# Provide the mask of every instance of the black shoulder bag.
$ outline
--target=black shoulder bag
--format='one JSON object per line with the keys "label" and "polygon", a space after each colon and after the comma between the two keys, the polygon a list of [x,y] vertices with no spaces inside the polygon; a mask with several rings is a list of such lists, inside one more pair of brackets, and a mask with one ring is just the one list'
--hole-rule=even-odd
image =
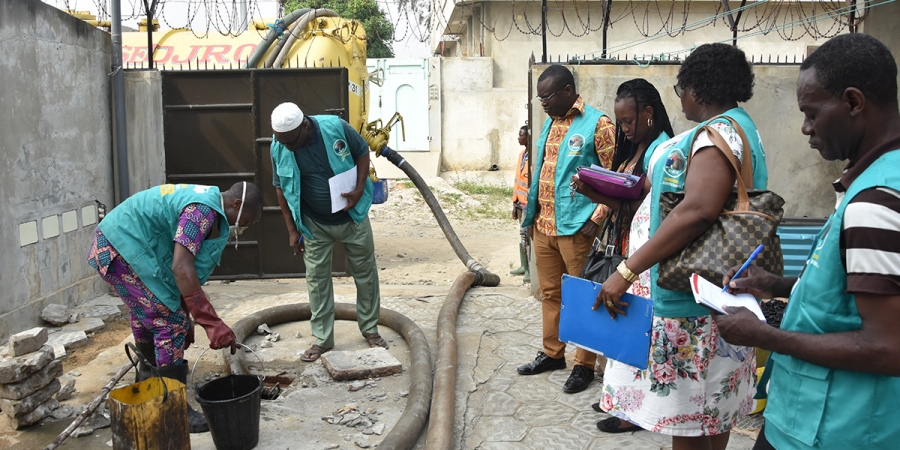
{"label": "black shoulder bag", "polygon": [[621,201],[615,219],[607,218],[602,232],[595,238],[585,264],[579,277],[598,283],[603,283],[615,272],[618,265],[625,260],[622,235],[630,231],[630,223],[631,217],[629,201]]}

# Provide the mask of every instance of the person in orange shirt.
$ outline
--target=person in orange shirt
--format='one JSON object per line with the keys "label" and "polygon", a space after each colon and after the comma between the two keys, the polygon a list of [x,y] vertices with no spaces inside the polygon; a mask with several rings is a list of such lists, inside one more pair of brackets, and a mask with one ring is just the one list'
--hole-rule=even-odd
{"label": "person in orange shirt", "polygon": [[[528,178],[528,139],[529,129],[528,125],[524,125],[519,129],[518,138],[518,142],[523,148],[518,158],[518,163],[515,176],[515,181],[512,198],[513,206],[512,215],[513,219],[519,221],[520,225],[524,219],[529,187]],[[524,275],[523,282],[530,283],[530,273],[528,256],[528,252],[530,243],[525,228],[520,228],[520,258],[521,266],[509,272],[512,275]]]}

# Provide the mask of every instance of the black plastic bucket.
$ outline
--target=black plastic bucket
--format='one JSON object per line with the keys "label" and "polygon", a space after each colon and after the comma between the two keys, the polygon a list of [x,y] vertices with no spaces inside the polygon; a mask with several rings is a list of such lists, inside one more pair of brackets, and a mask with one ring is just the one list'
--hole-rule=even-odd
{"label": "black plastic bucket", "polygon": [[263,385],[259,377],[252,375],[231,375],[210,381],[195,389],[195,396],[207,419],[214,444],[217,450],[250,450],[258,444],[259,433],[261,394]]}

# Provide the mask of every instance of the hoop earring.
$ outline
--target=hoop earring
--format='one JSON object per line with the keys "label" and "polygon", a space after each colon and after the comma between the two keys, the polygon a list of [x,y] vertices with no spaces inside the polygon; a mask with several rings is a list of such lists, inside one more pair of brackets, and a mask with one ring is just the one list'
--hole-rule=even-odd
{"label": "hoop earring", "polygon": [[652,129],[653,123],[652,118],[648,118],[648,122],[647,123],[648,127],[651,127]]}

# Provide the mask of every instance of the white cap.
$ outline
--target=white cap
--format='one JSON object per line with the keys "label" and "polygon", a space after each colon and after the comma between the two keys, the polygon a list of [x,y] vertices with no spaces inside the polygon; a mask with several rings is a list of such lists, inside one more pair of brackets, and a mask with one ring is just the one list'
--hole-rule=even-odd
{"label": "white cap", "polygon": [[271,117],[271,123],[272,129],[276,132],[289,132],[299,127],[303,120],[304,114],[296,104],[289,102],[278,105],[273,111]]}

